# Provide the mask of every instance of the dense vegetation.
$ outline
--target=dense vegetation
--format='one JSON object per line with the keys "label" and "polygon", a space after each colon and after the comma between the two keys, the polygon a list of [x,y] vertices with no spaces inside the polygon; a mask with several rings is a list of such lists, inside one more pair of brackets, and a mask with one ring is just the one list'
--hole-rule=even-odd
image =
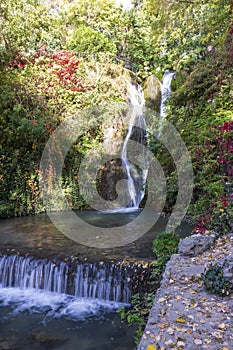
{"label": "dense vegetation", "polygon": [[[172,86],[173,94],[169,102],[167,118],[175,125],[191,153],[195,177],[194,193],[189,212],[197,221],[196,231],[203,232],[207,229],[229,230],[232,216],[232,178],[233,168],[232,141],[233,129],[232,100],[233,25],[231,0],[185,1],[151,0],[133,1],[133,7],[125,11],[113,1],[99,0],[43,2],[36,0],[2,1],[0,5],[0,75],[1,79],[0,94],[1,168],[0,179],[0,217],[40,212],[45,209],[41,203],[38,183],[40,158],[46,142],[57,126],[69,116],[77,112],[114,102],[126,101],[126,82],[130,75],[127,68],[133,69],[134,80],[144,83],[150,75],[155,74],[160,80],[165,69],[175,70],[177,74]],[[87,205],[79,194],[77,171],[81,160],[87,149],[97,147],[103,140],[103,119],[97,128],[84,132],[67,156],[63,177],[63,186],[70,204],[77,209]],[[172,209],[177,193],[175,169],[162,146],[151,143],[151,147],[163,166],[168,182],[167,211]]]}
{"label": "dense vegetation", "polygon": [[[0,218],[37,213],[46,210],[40,198],[39,179],[41,175],[39,165],[45,144],[56,128],[67,118],[77,113],[81,119],[80,128],[87,125],[65,159],[62,183],[69,205],[78,209],[84,208],[88,205],[79,194],[78,171],[81,161],[87,150],[100,147],[104,140],[104,129],[115,116],[114,109],[109,114],[95,108],[126,101],[127,81],[131,78],[145,86],[147,78],[153,74],[161,80],[165,70],[176,71],[176,77],[172,83],[173,94],[167,105],[167,118],[177,129],[190,152],[194,173],[194,187],[193,198],[188,212],[196,223],[195,231],[203,234],[208,230],[215,230],[222,234],[232,229],[233,205],[233,21],[232,0],[176,0],[134,0],[132,9],[125,11],[112,0],[41,1],[37,0],[2,0],[0,6]],[[163,168],[166,175],[168,192],[165,211],[170,213],[175,202],[177,193],[177,173],[170,155],[159,142],[152,139],[150,146]],[[157,258],[154,272],[157,283],[166,262],[177,247],[177,237],[172,233],[163,233],[155,242],[153,248]],[[140,326],[139,335],[145,324],[153,298],[154,292],[145,295],[134,295],[134,309],[130,311],[120,310],[122,316]],[[228,283],[215,266],[207,272],[206,286],[212,290]],[[53,185],[54,169],[48,168],[47,173],[48,191]],[[220,278],[217,287],[211,282],[216,274]]]}

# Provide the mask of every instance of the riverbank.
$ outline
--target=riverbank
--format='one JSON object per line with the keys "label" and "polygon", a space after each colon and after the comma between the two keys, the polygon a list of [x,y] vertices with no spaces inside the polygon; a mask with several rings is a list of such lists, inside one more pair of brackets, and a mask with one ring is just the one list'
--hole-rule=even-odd
{"label": "riverbank", "polygon": [[137,350],[154,350],[181,349],[190,350],[203,349],[214,350],[219,349],[223,350],[232,349],[233,345],[233,295],[222,297],[206,292],[201,276],[205,269],[210,264],[218,264],[222,265],[226,259],[231,263],[231,272],[233,272],[233,232],[219,238],[214,245],[204,252],[198,255],[189,257],[181,254],[174,254],[167,264],[160,287],[157,291],[153,307],[152,307],[147,325],[140,343]]}

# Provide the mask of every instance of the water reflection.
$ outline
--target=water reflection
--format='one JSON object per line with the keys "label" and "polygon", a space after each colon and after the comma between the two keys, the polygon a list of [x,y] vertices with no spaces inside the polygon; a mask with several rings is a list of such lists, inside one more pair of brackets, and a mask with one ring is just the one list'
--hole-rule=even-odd
{"label": "water reflection", "polygon": [[[72,256],[91,261],[97,261],[105,258],[114,260],[121,259],[140,259],[147,260],[153,258],[152,247],[152,242],[156,237],[157,233],[162,232],[166,226],[166,219],[160,218],[154,227],[149,230],[145,235],[134,242],[121,247],[99,249],[86,246],[77,243],[71,240],[61,233],[52,223],[46,214],[39,215],[5,219],[0,219],[0,242],[1,252],[5,253],[10,251],[14,252],[27,253],[40,257],[53,257],[64,258],[68,256]],[[80,218],[91,225],[98,227],[120,227],[130,222],[138,215],[138,211],[123,213],[102,213],[95,211],[88,210],[76,213]],[[179,227],[179,235],[184,236],[191,234],[192,226],[184,223]]]}

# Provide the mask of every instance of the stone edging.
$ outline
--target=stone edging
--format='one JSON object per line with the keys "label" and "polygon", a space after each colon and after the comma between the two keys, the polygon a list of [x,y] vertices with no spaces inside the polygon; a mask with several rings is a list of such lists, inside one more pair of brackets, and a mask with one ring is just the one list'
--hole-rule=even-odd
{"label": "stone edging", "polygon": [[228,261],[228,272],[232,272],[230,277],[233,278],[233,235],[232,233],[217,239],[214,247],[210,247],[216,239],[216,235],[205,236],[195,235],[184,239],[179,245],[179,254],[174,254],[167,264],[160,287],[156,294],[154,304],[150,312],[149,320],[137,350],[164,350],[173,349],[198,350],[202,349],[213,350],[228,350],[232,349],[233,339],[233,329],[232,325],[233,309],[233,296],[221,297],[207,293],[204,289],[201,275],[204,271],[205,267],[211,263],[219,263],[224,266]]}

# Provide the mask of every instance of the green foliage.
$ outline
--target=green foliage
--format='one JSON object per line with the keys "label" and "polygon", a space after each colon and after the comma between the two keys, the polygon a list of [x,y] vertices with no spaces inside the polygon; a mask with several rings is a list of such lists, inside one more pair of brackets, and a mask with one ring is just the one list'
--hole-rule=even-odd
{"label": "green foliage", "polygon": [[166,231],[158,234],[156,238],[153,242],[153,251],[156,256],[156,259],[153,265],[154,269],[154,274],[160,275],[163,271],[168,260],[170,259],[171,255],[177,253],[178,244],[180,240],[180,239],[176,234],[175,232],[166,232]]}
{"label": "green foliage", "polygon": [[[230,166],[232,161],[231,158],[232,130],[226,131],[221,129],[224,123],[233,121],[232,107],[232,87],[233,79],[231,65],[231,51],[227,40],[222,47],[211,51],[204,61],[199,61],[194,71],[190,75],[186,72],[181,72],[177,74],[178,83],[174,80],[173,95],[169,102],[167,117],[171,123],[175,126],[182,137],[190,152],[190,156],[192,160],[194,173],[194,193],[189,212],[197,217],[201,214],[208,213],[210,209],[210,205],[214,204],[219,198],[225,198],[225,182],[232,182]],[[169,167],[161,152],[160,156],[167,169]],[[173,196],[175,200],[175,191]],[[221,156],[224,152],[225,156]]]}
{"label": "green foliage", "polygon": [[17,52],[21,51],[26,52],[32,52],[38,48],[43,42],[52,40],[52,31],[51,29],[53,21],[52,11],[51,13],[52,6],[48,6],[44,3],[38,0],[2,0],[0,4],[0,59],[2,63]]}
{"label": "green foliage", "polygon": [[126,58],[135,65],[136,65],[139,70],[138,75],[142,78],[147,76],[151,66],[154,64],[154,50],[152,42],[150,21],[146,19],[143,12],[137,9],[138,8],[133,8],[123,13],[121,21],[122,21],[121,25],[116,35],[116,39],[119,57]]}
{"label": "green foliage", "polygon": [[[1,84],[0,89],[0,131],[1,135],[0,146],[0,213],[1,217],[16,215],[22,215],[39,212],[45,209],[40,201],[38,184],[39,176],[39,165],[42,153],[46,142],[57,126],[68,117],[79,113],[80,128],[90,125],[90,131],[83,131],[83,135],[66,158],[62,181],[65,194],[70,205],[75,208],[82,208],[87,205],[80,196],[77,178],[78,168],[83,157],[89,149],[96,147],[100,143],[102,133],[101,129],[103,120],[107,121],[115,112],[111,102],[119,102],[124,100],[125,92],[125,83],[127,79],[122,68],[115,65],[107,60],[103,62],[90,61],[86,63],[85,61],[80,62],[73,53],[59,50],[51,54],[44,48],[25,60],[23,56],[16,57],[9,65],[0,71]],[[111,104],[111,110],[106,113],[100,112],[102,120],[95,128],[94,133],[91,127],[94,120],[97,125],[96,116],[90,112],[94,106],[104,104]],[[48,187],[52,187],[52,174],[48,173]],[[82,112],[86,109],[87,113]]]}
{"label": "green foliage", "polygon": [[66,46],[69,50],[72,50],[76,52],[88,52],[92,53],[99,52],[106,52],[116,56],[117,51],[116,47],[109,37],[99,31],[93,29],[85,25],[79,25],[72,33],[71,35],[67,37],[67,41]]}
{"label": "green foliage", "polygon": [[116,5],[115,1],[111,0],[78,0],[73,2],[67,1],[62,1],[59,5],[59,11],[61,19],[61,22],[65,22],[65,26],[69,28],[72,32],[72,29],[81,24],[97,30],[111,37],[116,33],[121,17],[122,11],[121,7]]}
{"label": "green foliage", "polygon": [[225,199],[221,201],[215,201],[215,205],[213,207],[211,219],[209,224],[209,228],[220,235],[226,234],[227,233],[231,231],[232,222],[233,214],[233,204],[231,200],[228,201]]}
{"label": "green foliage", "polygon": [[135,340],[136,344],[139,344],[141,338],[148,319],[149,313],[150,310],[153,305],[154,300],[155,292],[151,292],[143,295],[143,297],[138,293],[134,295],[133,296],[131,302],[131,308],[127,309],[124,307],[120,307],[117,311],[120,315],[121,319],[126,319],[129,324],[132,324],[137,326],[138,328],[135,335]]}
{"label": "green foliage", "polygon": [[233,285],[229,280],[229,279],[224,276],[223,268],[220,266],[216,264],[212,264],[207,267],[202,275],[202,280],[203,278],[204,285],[208,292],[222,296],[226,296],[233,292]]}
{"label": "green foliage", "polygon": [[144,0],[142,9],[150,21],[152,29],[153,43],[155,59],[154,58],[155,73],[159,74],[166,69],[179,71],[185,68],[190,72],[196,64],[197,60],[205,56],[208,50],[213,45],[221,43],[225,35],[228,24],[228,16],[230,1],[220,0],[202,2],[184,1],[150,0]]}

